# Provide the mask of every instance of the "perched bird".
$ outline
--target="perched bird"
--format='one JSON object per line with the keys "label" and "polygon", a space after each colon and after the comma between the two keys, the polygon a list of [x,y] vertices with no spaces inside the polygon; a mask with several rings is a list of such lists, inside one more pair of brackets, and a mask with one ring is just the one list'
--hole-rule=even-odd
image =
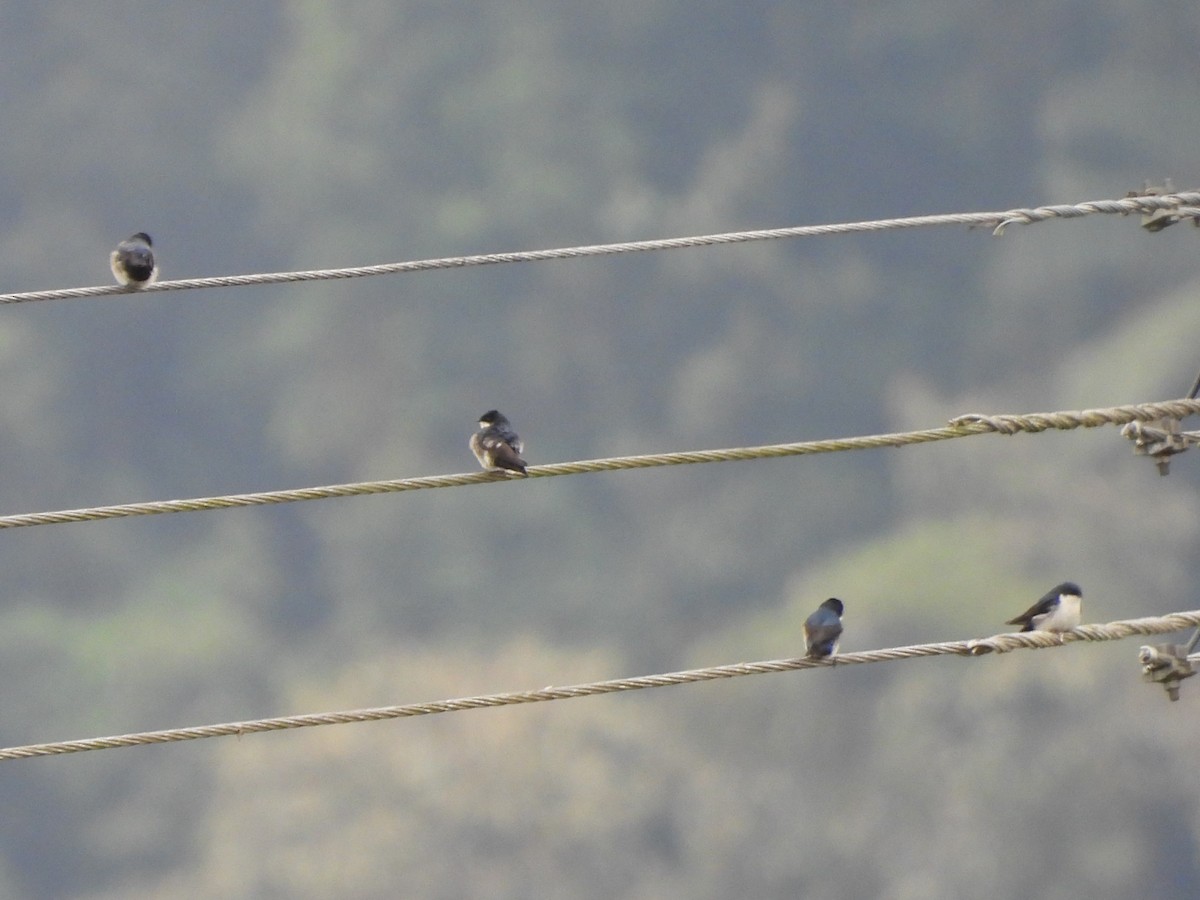
{"label": "perched bird", "polygon": [[470,437],[470,448],[482,467],[488,470],[511,471],[525,475],[527,464],[521,455],[524,448],[523,443],[511,426],[507,418],[496,410],[490,410],[482,415],[479,420],[479,430]]}
{"label": "perched bird", "polygon": [[155,281],[158,276],[158,269],[152,248],[152,240],[148,234],[140,232],[120,242],[110,256],[110,268],[117,282],[132,289],[140,288]]}
{"label": "perched bird", "polygon": [[816,611],[808,617],[803,626],[807,649],[807,656],[811,658],[821,658],[828,657],[837,653],[839,638],[843,631],[841,618],[844,608],[842,601],[836,598],[830,598],[822,603]]}
{"label": "perched bird", "polygon": [[1057,632],[1071,631],[1081,623],[1082,591],[1076,583],[1064,582],[1053,588],[1025,612],[1006,623],[1012,625],[1021,625],[1020,632],[1038,631]]}

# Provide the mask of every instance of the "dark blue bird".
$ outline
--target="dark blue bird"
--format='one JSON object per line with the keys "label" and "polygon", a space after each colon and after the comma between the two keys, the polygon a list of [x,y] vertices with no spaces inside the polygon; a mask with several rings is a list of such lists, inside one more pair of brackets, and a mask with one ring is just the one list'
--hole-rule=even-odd
{"label": "dark blue bird", "polygon": [[152,240],[148,234],[140,232],[119,243],[117,247],[110,255],[110,268],[118,283],[133,289],[140,288],[155,281],[158,276],[158,269],[152,247]]}
{"label": "dark blue bird", "polygon": [[482,467],[487,470],[511,471],[525,476],[527,463],[522,457],[524,444],[512,428],[507,418],[496,410],[490,410],[481,416],[479,422],[479,430],[471,436],[470,447]]}
{"label": "dark blue bird", "polygon": [[807,649],[807,656],[811,658],[822,658],[837,654],[839,639],[843,631],[841,619],[844,609],[842,601],[836,598],[830,598],[822,603],[819,608],[804,622],[804,631]]}
{"label": "dark blue bird", "polygon": [[1082,591],[1076,583],[1064,582],[1054,587],[1025,612],[1006,623],[1012,625],[1021,625],[1020,632],[1038,631],[1059,632],[1071,631],[1081,623]]}

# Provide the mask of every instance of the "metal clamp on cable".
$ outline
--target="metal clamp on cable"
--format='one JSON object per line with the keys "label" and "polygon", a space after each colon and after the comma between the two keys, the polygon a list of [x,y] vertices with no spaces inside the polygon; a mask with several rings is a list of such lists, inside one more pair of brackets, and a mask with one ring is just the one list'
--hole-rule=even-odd
{"label": "metal clamp on cable", "polygon": [[1139,658],[1142,664],[1143,676],[1144,681],[1163,685],[1171,701],[1179,700],[1180,682],[1196,673],[1189,658],[1187,645],[1167,644],[1143,645],[1139,651]]}
{"label": "metal clamp on cable", "polygon": [[1135,454],[1149,456],[1154,458],[1160,474],[1164,476],[1169,473],[1170,457],[1185,451],[1198,441],[1194,433],[1182,432],[1177,419],[1159,419],[1149,423],[1131,422],[1123,426],[1120,433],[1135,442]]}
{"label": "metal clamp on cable", "polygon": [[[1200,227],[1200,218],[1196,218],[1196,209],[1179,207],[1172,209],[1159,209],[1143,214],[1141,218],[1142,227],[1152,233],[1161,231],[1185,218],[1190,218],[1195,226]],[[1147,179],[1141,191],[1129,191],[1126,197],[1152,197],[1168,195],[1174,195],[1176,191],[1170,178],[1166,178],[1162,185],[1151,185]]]}

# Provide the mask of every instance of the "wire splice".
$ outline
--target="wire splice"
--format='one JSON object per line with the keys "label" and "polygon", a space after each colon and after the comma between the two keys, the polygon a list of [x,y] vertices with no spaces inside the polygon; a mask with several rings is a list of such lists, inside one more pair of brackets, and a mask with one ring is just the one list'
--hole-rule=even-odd
{"label": "wire splice", "polygon": [[[1200,208],[1181,206],[1142,212],[1141,227],[1152,233],[1156,233],[1185,219],[1191,219],[1194,226],[1200,227]],[[1170,178],[1166,178],[1162,185],[1152,185],[1149,180],[1145,181],[1142,191],[1130,191],[1126,197],[1155,197],[1175,194],[1175,188]]]}

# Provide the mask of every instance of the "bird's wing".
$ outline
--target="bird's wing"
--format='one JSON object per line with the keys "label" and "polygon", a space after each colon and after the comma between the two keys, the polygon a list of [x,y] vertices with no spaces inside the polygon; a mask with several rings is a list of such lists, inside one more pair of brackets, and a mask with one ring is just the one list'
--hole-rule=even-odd
{"label": "bird's wing", "polygon": [[523,471],[526,465],[518,450],[502,437],[495,435],[481,435],[479,442],[481,449],[491,457],[495,465],[505,468]]}
{"label": "bird's wing", "polygon": [[502,428],[498,433],[500,438],[510,446],[518,456],[522,455],[524,451],[524,443],[516,433],[510,428]]}
{"label": "bird's wing", "polygon": [[1005,623],[1008,624],[1024,624],[1032,622],[1034,617],[1045,614],[1051,610],[1058,599],[1058,595],[1056,591],[1051,591],[1045,595],[1026,611],[1019,616]]}
{"label": "bird's wing", "polygon": [[822,643],[834,640],[842,634],[843,628],[841,621],[836,616],[828,615],[818,612],[809,617],[804,624],[805,639],[810,643]]}

